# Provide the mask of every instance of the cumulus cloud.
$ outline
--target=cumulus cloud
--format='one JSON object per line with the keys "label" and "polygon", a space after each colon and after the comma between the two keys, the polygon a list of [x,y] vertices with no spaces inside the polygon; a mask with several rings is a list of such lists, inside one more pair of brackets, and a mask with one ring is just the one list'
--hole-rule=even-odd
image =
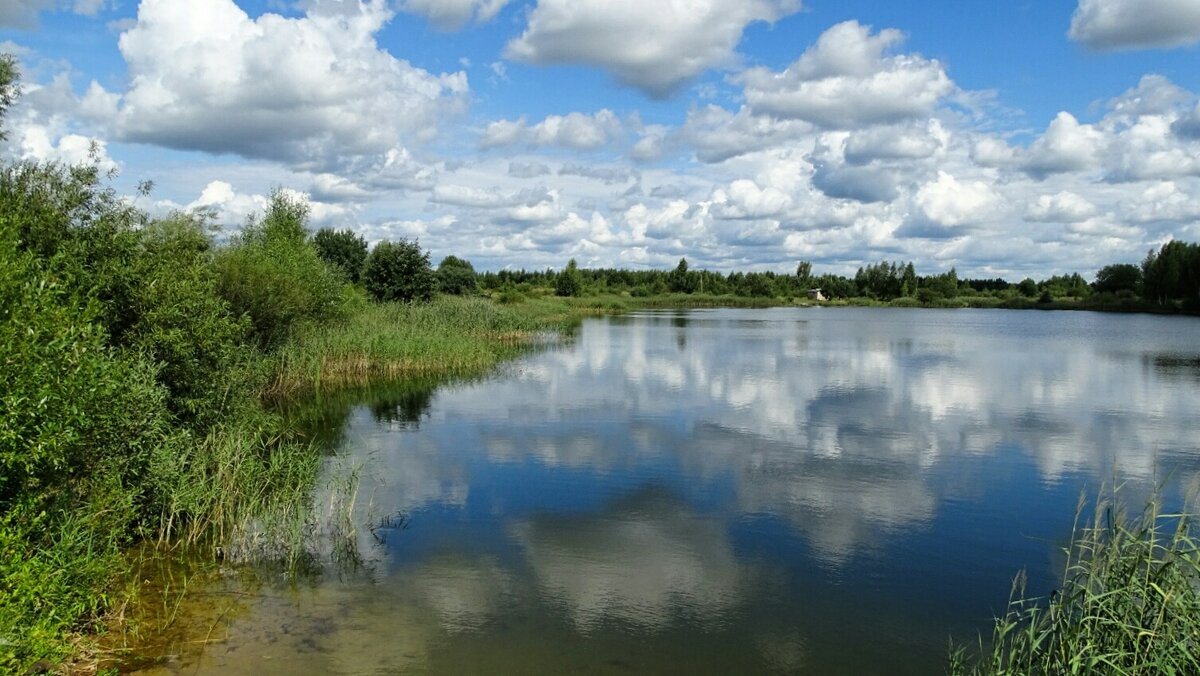
{"label": "cumulus cloud", "polygon": [[993,216],[1000,202],[999,196],[983,181],[960,181],[947,172],[939,171],[937,179],[924,185],[917,191],[914,200],[921,216],[907,223],[902,234],[928,238],[943,238],[961,236],[965,230],[986,222]]}
{"label": "cumulus cloud", "polygon": [[[225,181],[215,180],[207,184],[198,197],[182,208],[189,210],[207,209],[216,216],[218,222],[230,226],[236,227],[253,215],[260,214],[269,206],[270,199],[266,195],[240,192],[231,184]],[[286,188],[282,191],[293,199],[306,202],[310,209],[310,227],[319,227],[333,222],[349,213],[350,209],[346,206],[326,203],[312,198],[310,194]]]}
{"label": "cumulus cloud", "polygon": [[55,162],[67,165],[94,165],[103,172],[117,169],[117,163],[108,156],[107,143],[101,139],[75,134],[56,135],[51,128],[38,125],[31,125],[23,128],[14,140],[17,153],[22,159]]}
{"label": "cumulus cloud", "polygon": [[1059,113],[1047,128],[1046,132],[1031,145],[1024,166],[1026,171],[1035,176],[1042,177],[1051,174],[1092,169],[1097,168],[1097,154],[1102,137],[1096,129],[1089,125],[1080,124],[1073,115],[1064,111]]}
{"label": "cumulus cloud", "polygon": [[[442,119],[465,106],[468,83],[464,73],[435,75],[395,58],[377,46],[373,35],[393,16],[383,0],[312,4],[304,17],[289,18],[267,13],[254,20],[230,0],[200,0],[184,3],[167,0],[143,0],[135,26],[121,35],[118,46],[128,65],[131,85],[121,97],[113,125],[121,139],[175,148],[277,160],[305,168],[329,168],[348,158],[403,152],[405,145],[433,138]],[[94,96],[102,99],[104,93],[96,84]]]}
{"label": "cumulus cloud", "polygon": [[1189,139],[1200,139],[1200,103],[1188,114],[1182,116],[1173,123],[1171,128],[1173,133],[1181,137]]}
{"label": "cumulus cloud", "polygon": [[521,178],[534,178],[550,174],[551,170],[550,167],[542,163],[534,161],[528,162],[520,162],[514,161],[509,163],[508,168],[508,175],[512,177]]}
{"label": "cumulus cloud", "polygon": [[509,43],[505,51],[506,57],[538,65],[579,64],[596,66],[608,70],[621,82],[638,88],[653,97],[664,97],[707,69],[733,63],[736,48],[747,25],[756,22],[773,22],[800,9],[800,0],[694,0],[690,2],[646,2],[642,0],[539,0],[522,35]]}
{"label": "cumulus cloud", "polygon": [[788,119],[801,119],[826,128],[852,129],[871,124],[896,122],[930,115],[940,100],[954,91],[954,85],[939,62],[913,54],[889,55],[890,51],[903,41],[903,34],[890,28],[872,35],[870,27],[848,21],[829,28],[801,57],[780,73],[764,68],[753,68],[737,76],[736,81],[743,84],[746,101],[753,111]]}
{"label": "cumulus cloud", "polygon": [[753,181],[746,179],[739,179],[730,183],[728,187],[715,191],[711,199],[717,206],[713,211],[718,217],[726,219],[757,219],[781,216],[791,205],[792,201],[790,196],[777,188],[770,186],[763,188]]}
{"label": "cumulus cloud", "polygon": [[755,151],[775,147],[786,141],[799,138],[813,129],[809,123],[798,120],[779,120],[769,116],[757,115],[745,107],[734,113],[715,105],[708,105],[689,112],[688,117],[681,131],[682,138],[693,147],[697,160],[708,163],[717,163]]}
{"label": "cumulus cloud", "polygon": [[426,17],[429,21],[442,30],[458,30],[471,21],[481,24],[492,20],[503,7],[508,4],[508,0],[402,0],[399,5],[401,10]]}
{"label": "cumulus cloud", "polygon": [[55,5],[55,0],[12,0],[0,4],[0,26],[4,26],[20,28],[28,28],[36,25],[37,16],[39,12],[51,8]]}
{"label": "cumulus cloud", "polygon": [[1193,0],[1081,0],[1072,18],[1068,36],[1094,49],[1160,48],[1176,47],[1200,42],[1200,5]]}
{"label": "cumulus cloud", "polygon": [[564,115],[551,115],[533,125],[529,125],[523,116],[515,120],[500,120],[490,123],[485,129],[481,143],[482,148],[494,148],[522,144],[534,147],[556,146],[580,150],[596,149],[610,142],[621,130],[621,122],[611,110],[603,109],[591,115],[575,112]]}
{"label": "cumulus cloud", "polygon": [[6,0],[0,4],[0,27],[10,27],[24,29],[36,27],[39,12],[58,8],[68,10],[80,15],[94,16],[107,4],[106,0],[49,0]]}
{"label": "cumulus cloud", "polygon": [[875,127],[853,133],[847,138],[844,151],[844,157],[847,162],[854,164],[865,164],[878,160],[896,160],[909,161],[925,159],[931,156],[941,148],[947,135],[937,120],[930,120],[926,125],[910,127]]}
{"label": "cumulus cloud", "polygon": [[566,163],[559,169],[558,176],[576,176],[594,179],[609,185],[628,182],[634,175],[631,171],[623,167],[599,166],[576,163]]}
{"label": "cumulus cloud", "polygon": [[1045,194],[1039,196],[1035,202],[1031,203],[1025,213],[1025,220],[1035,222],[1050,222],[1073,223],[1083,221],[1093,216],[1096,212],[1096,207],[1086,199],[1075,193],[1067,191],[1062,191],[1052,195]]}
{"label": "cumulus cloud", "polygon": [[846,166],[837,166],[820,162],[815,165],[815,171],[812,178],[813,185],[830,198],[847,199],[863,202],[889,202],[899,197],[895,177],[892,171],[876,167]]}

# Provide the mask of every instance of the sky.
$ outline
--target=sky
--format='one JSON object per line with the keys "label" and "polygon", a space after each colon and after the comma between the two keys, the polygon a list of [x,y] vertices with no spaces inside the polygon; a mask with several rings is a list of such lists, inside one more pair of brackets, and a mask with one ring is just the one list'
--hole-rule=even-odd
{"label": "sky", "polygon": [[[279,188],[307,196],[314,227],[350,228],[372,241],[416,238],[436,261],[453,253],[484,269],[561,267],[572,257],[585,267],[671,268],[684,256],[694,269],[793,271],[805,259],[819,272],[846,274],[879,260],[913,261],[922,275],[956,268],[960,276],[1020,278],[1079,272],[1089,278],[1105,264],[1133,262],[1172,238],[1200,242],[1200,0],[345,0],[0,0],[0,51],[16,55],[22,71],[23,98],[8,113],[0,153],[9,158],[100,163],[116,189],[154,216],[204,207],[232,233]],[[136,193],[143,180],[155,184],[148,196]]]}

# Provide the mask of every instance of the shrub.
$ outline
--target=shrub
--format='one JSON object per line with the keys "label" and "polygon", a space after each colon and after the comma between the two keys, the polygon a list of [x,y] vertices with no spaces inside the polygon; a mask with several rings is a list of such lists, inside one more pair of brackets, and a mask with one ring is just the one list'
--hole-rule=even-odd
{"label": "shrub", "polygon": [[557,275],[555,282],[555,292],[557,296],[568,297],[579,296],[582,291],[582,276],[578,269],[576,261],[572,257],[569,261],[565,269]]}
{"label": "shrub", "polygon": [[336,231],[328,228],[323,228],[314,235],[312,242],[320,258],[328,264],[341,271],[351,283],[359,283],[368,253],[367,242],[363,237],[349,230]]}
{"label": "shrub", "polygon": [[427,301],[432,297],[436,281],[429,260],[429,253],[422,251],[417,240],[401,240],[397,242],[383,241],[376,245],[367,260],[363,278],[367,291],[379,301]]}
{"label": "shrub", "polygon": [[272,194],[270,206],[260,221],[250,221],[238,241],[219,253],[216,259],[218,292],[228,303],[235,317],[245,315],[250,322],[252,335],[259,346],[269,348],[279,345],[299,322],[305,320],[323,321],[340,318],[346,313],[351,293],[340,276],[322,261],[314,248],[305,238],[307,204],[281,191]]}
{"label": "shrub", "polygon": [[443,293],[454,295],[466,295],[475,292],[477,286],[476,273],[470,262],[454,256],[446,256],[438,266],[437,275],[439,290]]}
{"label": "shrub", "polygon": [[169,407],[179,421],[197,432],[203,432],[226,416],[237,404],[236,399],[250,389],[243,383],[235,382],[235,377],[245,374],[240,367],[252,357],[244,343],[249,330],[248,317],[233,317],[228,304],[217,294],[218,276],[210,263],[209,250],[211,244],[202,219],[185,215],[176,215],[168,219],[151,223],[141,232],[142,254],[137,261],[137,277],[141,282],[133,295],[135,320],[130,328],[128,344],[158,365],[157,379],[169,392]]}

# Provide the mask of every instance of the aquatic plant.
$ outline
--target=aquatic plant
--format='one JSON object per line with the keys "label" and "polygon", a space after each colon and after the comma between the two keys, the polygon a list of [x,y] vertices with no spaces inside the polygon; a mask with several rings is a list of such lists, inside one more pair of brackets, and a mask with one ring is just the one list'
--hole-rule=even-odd
{"label": "aquatic plant", "polygon": [[1061,585],[1047,597],[1027,597],[1025,575],[1017,575],[1006,614],[996,619],[989,645],[980,640],[977,656],[961,645],[951,651],[949,674],[958,675],[1165,674],[1200,674],[1200,543],[1192,534],[1194,513],[1162,513],[1159,497],[1153,498],[1135,519],[1125,514],[1117,489],[1109,496],[1098,501],[1091,522],[1073,531],[1072,543],[1063,550],[1067,557]]}

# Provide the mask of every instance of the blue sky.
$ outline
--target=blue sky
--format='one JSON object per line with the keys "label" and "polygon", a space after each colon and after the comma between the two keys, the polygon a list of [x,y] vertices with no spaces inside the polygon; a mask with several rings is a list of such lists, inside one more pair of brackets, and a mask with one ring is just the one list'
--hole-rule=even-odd
{"label": "blue sky", "polygon": [[774,0],[271,0],[11,0],[0,8],[0,49],[17,54],[24,73],[24,97],[5,122],[10,135],[0,153],[30,159],[97,162],[118,172],[113,185],[125,192],[146,178],[158,187],[137,203],[154,213],[207,207],[232,231],[279,186],[309,195],[315,226],[348,227],[376,240],[416,237],[435,257],[460,254],[483,268],[561,266],[572,256],[585,265],[667,267],[685,255],[694,267],[793,270],[797,260],[812,260],[818,271],[849,272],[868,261],[912,259],[923,273],[957,267],[962,274],[1011,277],[1094,270],[1109,262],[1133,262],[1169,238],[1200,240],[1200,0],[1080,0],[1009,2]]}

